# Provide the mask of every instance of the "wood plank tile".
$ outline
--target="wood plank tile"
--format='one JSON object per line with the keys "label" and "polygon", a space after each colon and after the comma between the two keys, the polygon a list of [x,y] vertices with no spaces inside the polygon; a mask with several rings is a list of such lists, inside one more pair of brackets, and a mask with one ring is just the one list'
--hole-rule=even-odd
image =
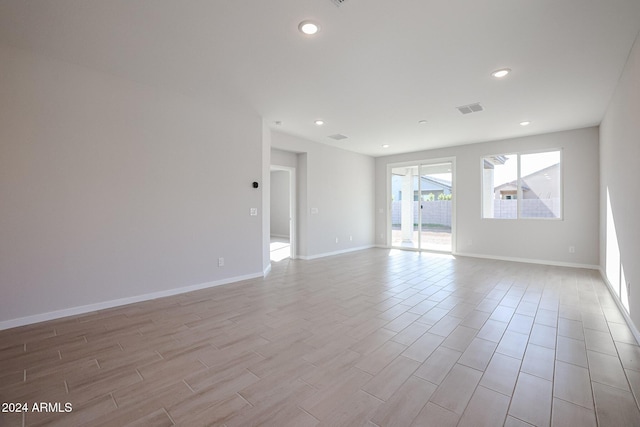
{"label": "wood plank tile", "polygon": [[525,334],[518,333],[511,331],[507,330],[503,336],[496,349],[496,352],[512,357],[522,359],[524,356],[529,336]]}
{"label": "wood plank tile", "polygon": [[416,371],[414,374],[415,375],[437,385],[441,383],[455,365],[462,354],[461,352],[441,346],[436,349],[422,364]]}
{"label": "wood plank tile", "polygon": [[521,371],[549,380],[553,380],[555,363],[555,350],[530,343],[527,347],[521,368]]}
{"label": "wood plank tile", "polygon": [[300,404],[300,407],[318,419],[322,420],[328,417],[337,406],[341,405],[344,400],[348,399],[373,378],[371,375],[357,369],[350,369],[341,377],[330,384],[326,384],[322,389],[311,396]]}
{"label": "wood plank tile", "polygon": [[578,405],[557,398],[553,398],[552,423],[552,427],[577,426],[583,427],[596,427],[596,418],[593,410],[590,410]]}
{"label": "wood plank tile", "polygon": [[516,418],[537,426],[546,426],[550,425],[551,416],[552,394],[552,382],[535,376],[524,373],[520,373],[517,382],[515,391],[511,403],[509,414]]}
{"label": "wood plank tile", "polygon": [[225,399],[214,402],[210,402],[206,408],[199,412],[188,412],[184,414],[182,418],[176,418],[170,411],[169,413],[179,425],[198,426],[221,426],[227,423],[231,424],[235,418],[244,413],[250,406],[244,399],[237,395],[232,395]]}
{"label": "wood plank tile", "polygon": [[164,408],[141,410],[138,408],[133,409],[123,410],[118,410],[111,416],[107,419],[94,422],[93,425],[97,427],[117,427],[126,425],[128,427],[133,427],[138,426],[142,427],[149,426],[165,427],[174,426],[173,422]]}
{"label": "wood plank tile", "polygon": [[362,387],[362,390],[384,401],[388,400],[396,391],[416,370],[421,365],[416,361],[400,356],[394,360]]}
{"label": "wood plank tile", "polygon": [[[640,350],[600,275],[580,269],[439,256],[374,249],[314,260],[281,262],[265,277],[0,332],[0,401],[70,401],[78,411],[71,419],[66,414],[33,416],[31,422],[67,425],[69,420],[92,424],[166,424],[174,421],[186,425],[283,425],[351,424],[375,427],[375,423],[429,426],[463,425],[469,422],[501,425],[505,399],[512,397],[503,425],[592,425],[597,418],[599,425],[636,422],[640,389]],[[3,423],[23,425],[22,416],[4,417]]]}
{"label": "wood plank tile", "polygon": [[461,416],[433,403],[428,402],[416,417],[410,427],[456,427]]}
{"label": "wood plank tile", "polygon": [[534,344],[551,349],[555,350],[556,346],[557,332],[556,328],[536,323],[532,327],[531,333],[529,339],[529,344]]}
{"label": "wood plank tile", "polygon": [[387,341],[383,345],[356,364],[356,368],[374,375],[378,373],[388,365],[393,360],[404,351],[408,347],[391,341]]}
{"label": "wood plank tile", "polygon": [[457,427],[498,426],[503,424],[506,417],[510,401],[509,397],[497,392],[481,386],[479,386],[474,393]]}
{"label": "wood plank tile", "polygon": [[480,385],[496,391],[508,396],[512,396],[519,373],[521,364],[521,360],[504,355],[499,353],[495,353],[492,358],[480,381]]}
{"label": "wood plank tile", "polygon": [[618,357],[593,351],[587,350],[589,370],[592,381],[618,388],[627,391],[629,390],[628,382],[620,361]]}
{"label": "wood plank tile", "polygon": [[477,338],[474,339],[461,356],[457,363],[465,365],[480,371],[484,371],[489,363],[497,346],[497,343]]}
{"label": "wood plank tile", "polygon": [[355,425],[364,424],[363,420],[367,420],[375,412],[382,402],[371,395],[360,390],[344,400],[340,406],[336,407],[334,411],[325,419],[320,422],[318,426],[327,427]]}
{"label": "wood plank tile", "polygon": [[565,401],[573,403],[589,409],[593,409],[593,397],[588,369],[562,362],[558,362],[556,366],[556,372],[554,380],[554,396]]}
{"label": "wood plank tile", "polygon": [[418,362],[424,362],[445,339],[443,336],[432,334],[428,332],[424,334],[410,346],[404,350],[402,354],[403,356],[414,360]]}
{"label": "wood plank tile", "polygon": [[456,364],[451,370],[448,375],[440,385],[430,400],[432,402],[459,415],[462,415],[481,378],[482,372],[460,364]]}
{"label": "wood plank tile", "polygon": [[598,425],[605,426],[631,426],[640,425],[640,412],[631,393],[617,388],[593,382],[593,387]]}
{"label": "wood plank tile", "polygon": [[491,319],[489,319],[480,330],[477,335],[477,337],[488,341],[492,341],[498,343],[501,339],[508,325],[508,323]]}
{"label": "wood plank tile", "polygon": [[349,346],[350,349],[363,355],[367,355],[379,348],[388,341],[391,340],[395,342],[406,346],[406,344],[394,339],[397,335],[397,334],[384,328],[380,328],[360,340]]}
{"label": "wood plank tile", "polygon": [[400,427],[410,425],[413,420],[420,412],[436,389],[436,385],[412,375],[392,396],[388,401],[381,405],[373,415],[371,419],[377,426]]}
{"label": "wood plank tile", "polygon": [[72,404],[72,412],[62,413],[30,412],[25,415],[25,424],[31,426],[51,425],[56,426],[90,425],[106,415],[113,412],[116,408],[113,400],[110,395],[105,395],[86,402],[80,405]]}
{"label": "wood plank tile", "polygon": [[393,336],[391,339],[393,341],[403,345],[408,346],[412,345],[415,341],[428,331],[429,326],[419,322],[414,322]]}
{"label": "wood plank tile", "polygon": [[624,368],[633,370],[640,371],[640,347],[637,345],[624,343],[622,342],[617,342],[616,345],[620,359]]}

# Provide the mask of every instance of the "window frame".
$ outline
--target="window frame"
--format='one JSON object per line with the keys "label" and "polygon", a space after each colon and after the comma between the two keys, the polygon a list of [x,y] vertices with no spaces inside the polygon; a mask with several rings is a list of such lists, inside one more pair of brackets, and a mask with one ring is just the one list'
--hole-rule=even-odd
{"label": "window frame", "polygon": [[[498,154],[484,154],[480,156],[480,194],[481,198],[480,209],[480,217],[484,220],[504,220],[508,221],[519,220],[539,220],[564,221],[564,150],[561,146],[557,148],[547,148],[534,150],[518,151],[508,151]],[[559,180],[559,194],[560,204],[558,217],[522,217],[522,187],[521,164],[521,156],[525,155],[545,153],[550,153],[553,152],[559,152],[559,171],[560,175]],[[517,164],[517,175],[516,180],[517,185],[516,199],[517,201],[516,218],[507,218],[485,217],[484,210],[486,201],[484,191],[484,166],[485,158],[494,157],[499,156],[516,156]],[[494,197],[490,200],[493,204]]]}

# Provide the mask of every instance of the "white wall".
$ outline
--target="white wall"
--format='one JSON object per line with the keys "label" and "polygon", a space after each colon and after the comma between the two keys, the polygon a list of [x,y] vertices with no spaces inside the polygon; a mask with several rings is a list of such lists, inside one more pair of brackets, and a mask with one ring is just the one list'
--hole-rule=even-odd
{"label": "white wall", "polygon": [[[632,320],[637,328],[640,324],[640,225],[640,129],[640,35],[635,43],[604,118],[600,126],[600,216],[600,237],[601,243],[600,264],[610,283],[629,312]],[[627,284],[630,290],[627,296]]]}
{"label": "white wall", "polygon": [[271,235],[281,237],[288,238],[290,233],[289,224],[290,226],[290,184],[289,179],[290,171],[275,170],[271,172],[271,185],[270,220],[270,225]]}
{"label": "white wall", "polygon": [[[374,158],[313,142],[294,136],[274,131],[271,136],[273,148],[297,153],[298,231],[298,252],[301,258],[311,258],[344,251],[373,246],[374,242]],[[311,208],[317,209],[318,214],[311,214]]]}
{"label": "white wall", "polygon": [[275,165],[280,166],[291,168],[297,168],[298,164],[298,154],[294,152],[290,152],[276,149],[272,147],[271,152],[271,165]]}
{"label": "white wall", "polygon": [[[23,51],[0,46],[0,255],[0,327],[20,323],[16,319],[95,304],[252,275],[259,275],[263,272],[262,216],[249,216],[250,207],[262,207],[262,191],[251,188],[252,181],[263,181],[263,139],[261,118],[251,109],[233,99],[221,98],[216,105],[204,105],[193,100],[63,62],[51,60]],[[225,267],[217,267],[217,257],[225,257]]]}
{"label": "white wall", "polygon": [[[598,266],[598,128],[581,129],[506,140],[467,145],[392,156],[376,158],[376,238],[378,244],[386,245],[387,211],[386,176],[388,163],[451,157],[456,157],[456,248],[458,254],[468,254],[509,259],[588,266]],[[563,148],[564,192],[564,220],[513,220],[481,219],[481,157],[485,155],[553,149]],[[568,246],[575,246],[575,253],[569,253]]]}

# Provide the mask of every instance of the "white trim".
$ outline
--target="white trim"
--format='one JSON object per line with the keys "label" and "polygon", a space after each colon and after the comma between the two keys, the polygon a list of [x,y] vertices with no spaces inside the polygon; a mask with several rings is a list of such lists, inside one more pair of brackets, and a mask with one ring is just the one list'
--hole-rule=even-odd
{"label": "white trim", "polygon": [[331,256],[343,254],[372,248],[377,246],[375,245],[368,245],[354,248],[352,248],[324,253],[315,255],[305,256],[298,256],[299,259],[306,260],[311,260]]}
{"label": "white trim", "polygon": [[453,253],[454,256],[460,256],[478,258],[498,260],[524,263],[566,267],[598,270],[601,268],[597,265],[585,264],[561,262],[549,260],[542,260],[526,258],[510,257],[499,256],[480,254],[459,252],[457,253]]}
{"label": "white trim", "polygon": [[616,304],[619,310],[622,314],[628,326],[635,338],[637,343],[640,343],[640,331],[636,328],[627,311],[620,300],[617,296],[613,287],[613,286],[606,275],[606,273],[602,266],[599,266],[599,270],[600,274]]}
{"label": "white trim", "polygon": [[270,171],[285,171],[289,173],[289,204],[290,209],[289,216],[290,214],[289,229],[289,236],[273,236],[280,237],[284,237],[289,238],[290,246],[290,259],[297,259],[297,212],[298,208],[297,203],[297,188],[296,184],[297,180],[297,176],[296,167],[283,166],[271,164]]}
{"label": "white trim", "polygon": [[269,263],[265,269],[264,269],[263,273],[263,277],[265,277],[270,273],[272,269],[272,265],[270,261]]}
{"label": "white trim", "polygon": [[3,321],[0,322],[0,330],[23,326],[46,321],[98,311],[120,306],[176,295],[241,281],[263,277],[263,273],[258,273],[229,278],[188,286],[150,293],[141,295],[74,307]]}

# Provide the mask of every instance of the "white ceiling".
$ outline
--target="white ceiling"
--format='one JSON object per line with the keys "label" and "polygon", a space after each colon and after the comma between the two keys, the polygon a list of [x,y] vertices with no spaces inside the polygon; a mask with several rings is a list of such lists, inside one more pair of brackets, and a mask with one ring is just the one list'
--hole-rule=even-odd
{"label": "white ceiling", "polygon": [[[640,0],[348,0],[339,8],[330,0],[0,0],[0,42],[208,101],[230,92],[246,100],[273,128],[320,142],[375,156],[583,127],[599,124],[640,26]],[[313,19],[323,27],[315,37],[303,36],[297,29],[299,21]],[[460,114],[455,107],[480,101],[486,111],[467,115]],[[514,71],[504,80],[493,79],[489,72],[507,66]],[[349,138],[335,142],[327,136],[340,132]],[[327,123],[320,128],[312,122],[321,118]],[[518,124],[527,119],[533,123],[525,129]]]}

